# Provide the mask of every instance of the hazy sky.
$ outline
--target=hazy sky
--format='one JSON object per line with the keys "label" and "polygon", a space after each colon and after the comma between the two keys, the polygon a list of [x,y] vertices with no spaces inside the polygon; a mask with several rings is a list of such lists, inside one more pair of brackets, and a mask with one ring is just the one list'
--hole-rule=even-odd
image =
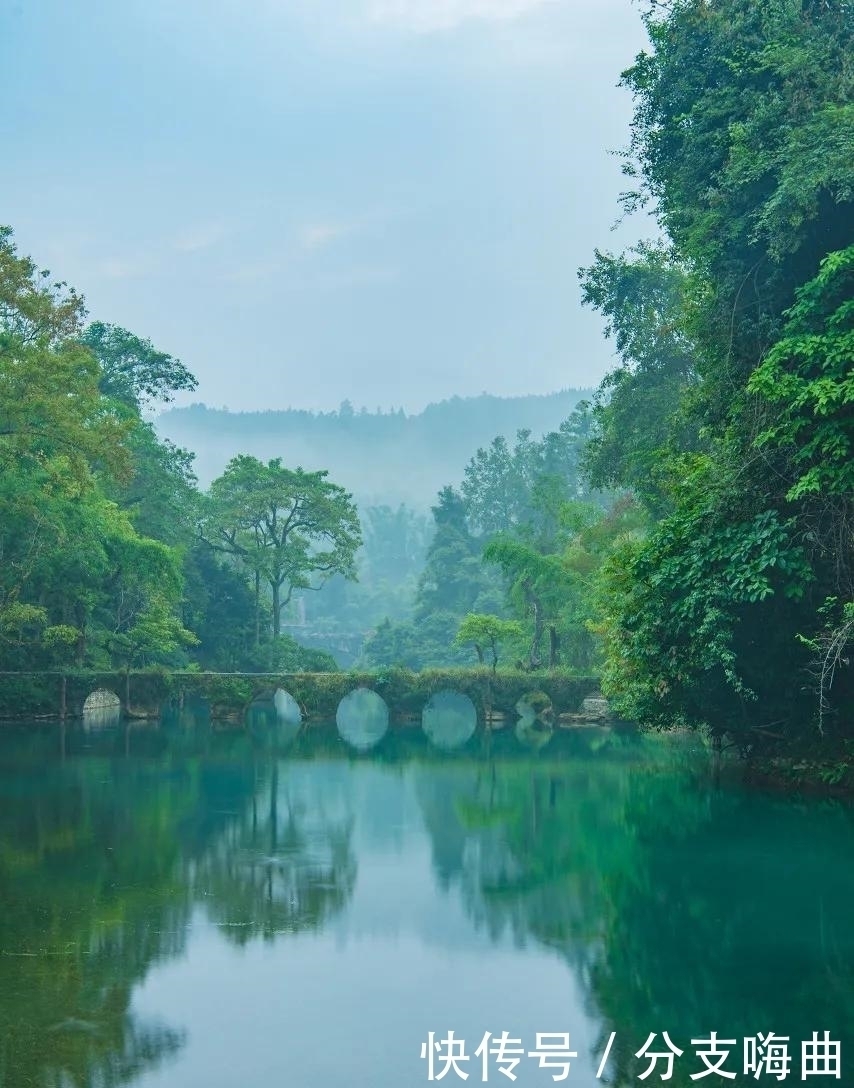
{"label": "hazy sky", "polygon": [[626,143],[631,102],[616,81],[645,42],[637,7],[628,0],[73,0],[0,0],[0,90],[2,94],[0,220],[13,226],[20,249],[84,291],[92,317],[126,326],[181,358],[199,378],[198,400],[231,407],[336,407],[340,401],[414,409],[452,394],[544,392],[597,382],[612,357],[597,317],[581,309],[575,269],[591,260],[593,248],[621,248],[648,229],[637,221],[611,232],[624,179],[612,151]]}

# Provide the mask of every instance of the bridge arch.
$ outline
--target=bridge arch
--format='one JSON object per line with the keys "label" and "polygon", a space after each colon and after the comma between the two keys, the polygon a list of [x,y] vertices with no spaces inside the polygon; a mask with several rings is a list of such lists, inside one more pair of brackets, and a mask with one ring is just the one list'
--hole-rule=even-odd
{"label": "bridge arch", "polygon": [[450,751],[461,747],[469,741],[476,731],[478,718],[476,708],[469,696],[452,689],[444,689],[431,695],[422,712],[422,729],[432,744],[439,749]]}
{"label": "bridge arch", "polygon": [[84,701],[82,710],[83,728],[88,730],[95,729],[108,728],[119,724],[122,716],[122,705],[119,696],[108,689],[100,688],[91,692]]}
{"label": "bridge arch", "polygon": [[377,745],[386,734],[389,724],[389,708],[385,701],[378,693],[367,687],[358,687],[342,698],[336,712],[336,723],[339,734],[347,744],[359,751],[368,751]]}

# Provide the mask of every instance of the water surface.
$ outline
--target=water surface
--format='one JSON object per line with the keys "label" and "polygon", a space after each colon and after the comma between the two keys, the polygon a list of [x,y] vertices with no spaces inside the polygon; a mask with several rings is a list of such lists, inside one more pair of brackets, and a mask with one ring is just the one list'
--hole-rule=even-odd
{"label": "water surface", "polygon": [[[329,727],[216,731],[187,719],[154,727],[76,730],[42,726],[0,729],[0,1086],[135,1085],[146,1088],[241,1088],[245,1085],[400,1088],[429,1083],[420,1044],[453,1033],[465,1042],[470,1085],[483,1082],[476,1050],[486,1032],[520,1038],[525,1051],[534,1050],[537,1032],[568,1033],[575,1052],[567,1085],[634,1084],[648,1063],[634,1057],[651,1032],[666,1032],[683,1051],[670,1085],[734,1083],[714,1075],[692,1082],[690,1074],[704,1068],[690,1040],[710,1035],[738,1040],[726,1065],[743,1085],[742,1039],[771,1031],[791,1037],[791,1082],[801,1081],[801,1040],[826,1029],[843,1044],[843,1084],[854,1012],[853,820],[845,805],[780,798],[716,783],[699,745],[596,730],[527,739],[526,731],[475,736],[456,752],[438,750],[416,729],[388,733],[370,753],[358,753]],[[515,1069],[519,1086],[553,1084],[552,1073],[526,1054]],[[595,1077],[611,1032],[617,1033],[600,1081]],[[488,1081],[510,1084],[491,1061]],[[463,1084],[451,1069],[443,1083]]]}

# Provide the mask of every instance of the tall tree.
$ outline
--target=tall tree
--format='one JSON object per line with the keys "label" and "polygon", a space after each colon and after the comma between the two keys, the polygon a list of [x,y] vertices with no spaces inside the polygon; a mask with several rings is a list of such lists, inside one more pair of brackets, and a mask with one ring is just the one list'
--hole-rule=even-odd
{"label": "tall tree", "polygon": [[466,467],[460,490],[464,502],[468,526],[471,531],[487,537],[494,533],[513,531],[525,526],[525,531],[546,534],[554,529],[554,513],[560,502],[581,497],[588,490],[580,472],[581,453],[590,432],[590,415],[584,402],[556,431],[549,432],[539,440],[532,439],[530,430],[517,431],[515,444],[511,447],[502,436],[497,436],[487,448],[479,448]]}
{"label": "tall tree", "polygon": [[485,663],[485,651],[489,649],[493,673],[497,671],[500,645],[519,639],[524,635],[522,625],[516,621],[503,619],[493,615],[478,613],[468,613],[460,624],[454,641],[461,645],[473,645],[480,665]]}
{"label": "tall tree", "polygon": [[[844,253],[854,237],[854,187],[850,167],[854,137],[854,9],[849,1],[676,0],[650,6],[646,19],[652,45],[623,77],[636,96],[629,169],[639,183],[627,205],[652,202],[672,258],[685,274],[675,325],[697,364],[690,407],[701,443],[693,445],[671,430],[662,473],[665,517],[644,542],[632,542],[608,564],[603,604],[610,690],[628,712],[663,722],[677,718],[739,733],[744,744],[755,743],[771,725],[796,733],[809,719],[804,693],[811,681],[806,649],[824,639],[827,601],[848,592],[844,572],[852,567],[851,490],[845,464],[854,436],[847,391],[850,363],[847,323],[853,296]],[[844,677],[831,696],[837,729],[854,727],[846,703]],[[645,318],[626,299],[618,313],[631,331],[642,333]],[[838,620],[845,630],[846,603],[837,599]]]}
{"label": "tall tree", "polygon": [[264,463],[251,456],[240,456],[230,461],[224,473],[212,483],[202,524],[202,537],[213,547],[233,556],[254,581],[256,612],[260,607],[260,587],[265,584],[271,593],[271,629],[274,637],[280,636],[282,611],[296,589],[311,589],[336,573],[352,579],[356,576],[354,557],[362,542],[358,515],[349,492],[327,480],[327,471],[311,472],[283,467],[280,458]]}
{"label": "tall tree", "polygon": [[693,448],[698,444],[698,423],[689,415],[689,393],[697,387],[695,349],[686,334],[688,275],[669,250],[660,245],[641,244],[627,255],[617,257],[597,251],[594,264],[579,271],[583,302],[598,310],[606,318],[605,334],[614,340],[621,364],[607,374],[595,396],[593,408],[594,431],[584,451],[584,467],[592,485],[601,489],[632,488],[655,512],[663,512],[670,500],[666,466],[667,450]]}
{"label": "tall tree", "polygon": [[151,342],[115,325],[96,322],[87,327],[81,338],[82,343],[92,352],[101,366],[100,389],[104,395],[123,403],[138,411],[154,403],[169,403],[177,391],[193,391],[197,386],[197,380],[180,361],[167,353],[155,349]]}
{"label": "tall tree", "polygon": [[846,247],[854,234],[854,183],[850,167],[854,127],[854,74],[849,63],[854,46],[854,22],[850,0],[770,0],[761,4],[748,0],[677,0],[666,5],[650,5],[645,21],[652,45],[622,77],[636,98],[628,169],[638,183],[627,205],[649,202],[677,255],[694,271],[692,327],[702,376],[708,381],[707,410],[712,420],[726,415],[750,371],[779,336],[784,312],[793,303],[796,288],[814,275],[825,254]]}
{"label": "tall tree", "polygon": [[[9,229],[0,229],[0,657],[20,667],[68,661],[105,665],[114,657],[164,660],[192,640],[176,616],[181,590],[180,556],[172,547],[170,512],[164,508],[166,465],[158,478],[140,466],[148,449],[148,469],[166,448],[158,445],[151,428],[140,421],[137,404],[124,404],[104,395],[100,362],[83,342],[83,298],[17,253]],[[175,451],[169,451],[174,475],[187,467]],[[151,534],[160,540],[141,535],[130,514]],[[192,483],[185,477],[184,504]]]}
{"label": "tall tree", "polygon": [[77,342],[85,312],[82,298],[64,283],[51,281],[50,272],[39,270],[29,258],[19,256],[9,228],[0,226],[0,463],[35,466],[51,471],[60,467],[72,469],[81,486],[89,486],[93,470],[126,475],[130,463],[122,444],[129,428],[102,403],[98,386],[100,374],[97,360]]}
{"label": "tall tree", "polygon": [[429,548],[419,584],[416,602],[416,619],[423,620],[435,615],[444,614],[460,617],[473,610],[478,599],[488,588],[480,560],[480,542],[469,530],[464,499],[454,488],[447,486],[439,493],[437,502],[432,509],[435,525],[435,532]]}

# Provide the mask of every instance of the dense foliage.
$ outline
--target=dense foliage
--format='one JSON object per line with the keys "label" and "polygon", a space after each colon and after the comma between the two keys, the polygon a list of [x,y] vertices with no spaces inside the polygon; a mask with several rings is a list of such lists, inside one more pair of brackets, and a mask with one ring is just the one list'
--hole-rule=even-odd
{"label": "dense foliage", "polygon": [[[216,669],[335,667],[329,654],[305,650],[280,632],[281,591],[305,582],[308,572],[353,573],[352,556],[360,541],[358,519],[346,492],[318,474],[296,473],[243,458],[259,478],[243,497],[246,509],[259,510],[257,560],[247,563],[243,552],[221,548],[223,533],[241,547],[252,528],[243,509],[222,499],[234,472],[207,496],[198,493],[190,453],[157,437],[143,410],[196,386],[195,379],[179,361],[126,330],[97,322],[86,327],[83,299],[17,252],[9,228],[0,229],[0,669],[196,663]],[[261,622],[256,572],[269,592]],[[219,537],[199,531],[214,524],[222,526]]]}
{"label": "dense foliage", "polygon": [[588,673],[596,662],[596,643],[593,632],[596,575],[615,541],[635,532],[647,518],[631,497],[607,502],[603,493],[591,491],[581,472],[581,460],[590,436],[592,415],[584,403],[556,430],[535,441],[527,430],[520,431],[512,447],[501,435],[475,453],[467,466],[459,490],[446,485],[433,508],[434,534],[428,549],[409,621],[382,621],[367,644],[364,655],[367,665],[403,664],[413,668],[471,662],[473,655],[496,666],[499,661],[530,670],[562,666]]}
{"label": "dense foliage", "polygon": [[[156,435],[143,413],[196,383],[182,363],[126,330],[100,323],[85,326],[82,299],[16,253],[8,229],[0,238],[0,665],[198,663],[220,669],[330,666],[331,657],[300,649],[286,631],[336,650],[347,664],[420,668],[484,661],[527,669],[601,669],[604,688],[622,712],[650,724],[707,725],[744,748],[798,734],[847,736],[854,728],[854,280],[854,13],[848,0],[671,0],[650,5],[645,17],[651,45],[622,76],[636,104],[624,169],[634,182],[625,209],[646,206],[657,218],[659,237],[617,255],[598,251],[580,274],[583,301],[601,313],[620,360],[588,404],[567,392],[563,423],[507,436],[506,420],[488,397],[477,401],[477,434],[495,418],[491,434],[463,468],[454,413],[472,410],[457,400],[416,417],[355,412],[350,404],[318,418],[273,417],[253,448],[279,436],[281,423],[322,435],[327,452],[358,449],[369,459],[396,442],[412,472],[411,504],[364,500],[360,519],[350,493],[319,471],[290,467],[283,457],[233,456],[205,494],[198,492],[191,454]],[[423,471],[440,432],[446,476],[428,521],[418,511]]]}
{"label": "dense foliage", "polygon": [[675,0],[650,6],[645,19],[652,45],[623,76],[637,103],[625,169],[636,185],[624,199],[628,210],[645,205],[656,214],[661,236],[619,255],[600,252],[580,274],[583,300],[602,314],[620,360],[587,405],[539,442],[521,430],[514,446],[499,435],[470,460],[459,490],[445,489],[434,512],[436,526],[410,624],[385,623],[366,648],[375,663],[451,661],[461,642],[484,656],[494,631],[493,651],[529,669],[600,664],[606,691],[624,713],[652,725],[706,725],[748,750],[767,741],[809,733],[847,735],[854,727],[854,293],[854,68],[854,21],[850,4]]}
{"label": "dense foliage", "polygon": [[659,723],[707,724],[749,748],[765,737],[821,730],[845,734],[854,729],[854,685],[851,664],[854,538],[854,483],[851,450],[854,433],[854,65],[854,8],[843,0],[813,3],[677,0],[653,6],[645,18],[652,45],[623,76],[636,104],[627,169],[637,183],[626,205],[650,204],[662,231],[663,242],[617,257],[597,255],[597,264],[581,272],[586,300],[606,315],[622,361],[596,402],[597,431],[587,457],[595,478],[635,490],[656,522],[649,534],[614,551],[599,588],[607,690],[626,712]]}

